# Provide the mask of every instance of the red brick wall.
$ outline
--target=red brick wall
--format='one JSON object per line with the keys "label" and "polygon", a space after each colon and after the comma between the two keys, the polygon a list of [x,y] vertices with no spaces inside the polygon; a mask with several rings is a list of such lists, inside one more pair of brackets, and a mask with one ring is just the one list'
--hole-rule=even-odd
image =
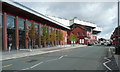
{"label": "red brick wall", "polygon": [[[78,27],[72,30],[68,33],[68,36],[69,34],[68,39],[69,37],[72,32],[74,34],[78,37],[78,42],[77,40],[76,44],[80,44],[80,42],[79,40],[82,39],[84,39],[84,43],[81,43],[82,44],[87,44],[87,41],[83,38],[87,37],[87,31],[84,31],[86,30],[79,28],[81,27]],[[71,44],[71,41],[69,41],[69,38],[68,40],[68,44]],[[78,34],[79,32],[80,34],[81,35]]]}
{"label": "red brick wall", "polygon": [[62,29],[64,39],[63,40],[62,42],[61,40],[61,44],[67,44],[67,31],[63,31]]}

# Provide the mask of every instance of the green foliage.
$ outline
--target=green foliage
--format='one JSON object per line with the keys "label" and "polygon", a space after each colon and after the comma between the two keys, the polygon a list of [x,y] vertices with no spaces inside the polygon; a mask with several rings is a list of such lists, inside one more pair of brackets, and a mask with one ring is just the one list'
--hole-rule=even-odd
{"label": "green foliage", "polygon": [[42,38],[42,40],[46,42],[47,40],[48,35],[47,32],[47,26],[45,24],[43,27]]}
{"label": "green foliage", "polygon": [[63,34],[63,33],[60,29],[58,32],[58,41],[62,41],[64,39]]}
{"label": "green foliage", "polygon": [[77,36],[72,33],[71,32],[69,40],[72,41],[77,41],[78,40]]}
{"label": "green foliage", "polygon": [[50,41],[56,41],[56,30],[53,30],[50,34]]}
{"label": "green foliage", "polygon": [[33,21],[30,27],[29,34],[29,36],[31,40],[35,40],[36,39],[36,35],[37,31],[36,31],[34,22]]}

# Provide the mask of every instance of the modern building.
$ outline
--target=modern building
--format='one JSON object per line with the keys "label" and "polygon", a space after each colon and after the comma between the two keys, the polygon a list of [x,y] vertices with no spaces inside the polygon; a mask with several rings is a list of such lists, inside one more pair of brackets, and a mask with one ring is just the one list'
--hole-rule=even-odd
{"label": "modern building", "polygon": [[[36,40],[35,45],[39,48],[43,47],[43,42],[41,38],[42,34],[42,29],[45,24],[47,27],[47,33],[49,34],[54,30],[56,30],[56,35],[59,29],[60,30],[63,32],[64,37],[63,41],[60,42],[63,44],[67,44],[67,31],[71,29],[70,28],[66,26],[65,26],[61,23],[54,20],[31,9],[16,2],[14,2],[10,0],[5,1],[5,0],[1,2],[0,3],[2,4],[2,8],[0,15],[0,19],[3,19],[0,22],[0,28],[2,28],[2,30],[0,30],[1,31],[2,31],[3,38],[1,38],[2,42],[2,45],[4,46],[0,47],[1,48],[5,51],[17,49],[17,50],[22,49],[30,48],[29,47],[29,32],[31,24],[34,23],[35,25],[35,27],[37,31],[37,33],[40,37]],[[50,41],[49,44],[47,41],[47,45],[49,46],[51,45]],[[57,42],[53,42],[57,44],[59,43]]]}
{"label": "modern building", "polygon": [[[2,0],[4,1],[0,2],[2,5],[2,10],[0,10],[0,20],[1,18],[0,25],[0,31],[3,33],[0,35],[0,39],[2,40],[1,44],[2,44],[0,48],[2,48],[1,50],[7,51],[9,50],[13,50],[26,49],[30,48],[31,44],[29,38],[30,33],[29,35],[30,28],[32,24],[35,24],[35,28],[37,32],[38,38],[35,40],[34,45],[35,47],[33,48],[40,48],[44,47],[44,43],[42,39],[43,33],[43,26],[45,25],[47,26],[46,31],[48,35],[49,37],[51,33],[54,29],[56,31],[56,35],[58,34],[58,31],[62,31],[64,39],[62,41],[58,41],[56,36],[56,41],[54,41],[54,43],[55,45],[71,43],[68,38],[69,38],[70,33],[75,33],[73,34],[77,35],[79,40],[75,43],[82,44],[88,44],[88,42],[94,43],[93,42],[97,41],[97,34],[101,32],[102,30],[102,28],[92,23],[78,20],[78,19],[67,20],[67,19],[60,18],[47,15],[44,15],[29,8],[19,3],[15,2],[11,0]],[[52,46],[52,42],[48,41],[46,43],[48,48],[49,47]]]}

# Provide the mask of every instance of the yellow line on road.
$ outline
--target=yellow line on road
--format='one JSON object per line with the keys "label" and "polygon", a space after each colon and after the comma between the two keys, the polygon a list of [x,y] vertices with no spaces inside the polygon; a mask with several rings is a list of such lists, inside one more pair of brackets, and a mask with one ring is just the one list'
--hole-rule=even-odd
{"label": "yellow line on road", "polygon": [[4,68],[12,66],[14,64],[10,64],[2,66],[2,68]]}

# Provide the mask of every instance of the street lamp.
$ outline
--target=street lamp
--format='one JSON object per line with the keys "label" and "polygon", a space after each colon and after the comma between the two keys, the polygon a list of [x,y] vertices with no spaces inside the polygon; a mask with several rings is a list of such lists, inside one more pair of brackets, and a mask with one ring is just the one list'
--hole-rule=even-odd
{"label": "street lamp", "polygon": [[119,20],[119,8],[120,4],[119,6],[119,0],[118,1],[118,26],[117,31],[118,29],[118,36],[117,34],[118,38],[118,47],[116,49],[116,54],[120,54],[120,33],[119,29],[120,31],[119,27],[120,29]]}

